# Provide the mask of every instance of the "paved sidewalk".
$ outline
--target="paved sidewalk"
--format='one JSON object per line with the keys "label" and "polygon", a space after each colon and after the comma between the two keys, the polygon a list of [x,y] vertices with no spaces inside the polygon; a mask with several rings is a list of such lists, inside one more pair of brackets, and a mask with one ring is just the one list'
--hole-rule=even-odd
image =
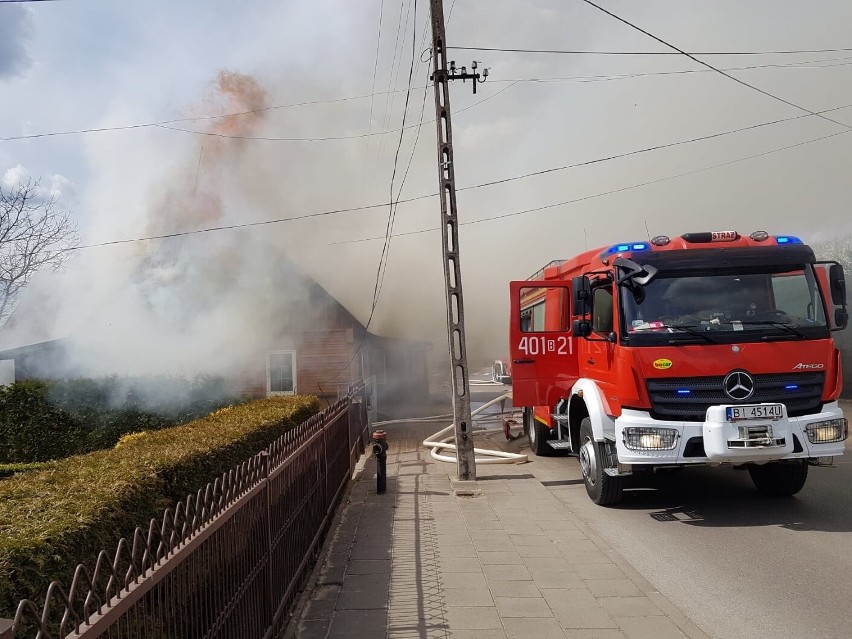
{"label": "paved sidewalk", "polygon": [[387,494],[375,495],[375,466],[371,457],[355,482],[331,532],[313,590],[292,626],[297,636],[305,639],[355,637],[492,639],[511,638],[633,639],[706,638],[705,634],[656,591],[617,554],[577,519],[524,464],[478,466],[478,496],[456,496],[453,487],[456,466],[434,461],[421,445],[421,428],[389,433]]}

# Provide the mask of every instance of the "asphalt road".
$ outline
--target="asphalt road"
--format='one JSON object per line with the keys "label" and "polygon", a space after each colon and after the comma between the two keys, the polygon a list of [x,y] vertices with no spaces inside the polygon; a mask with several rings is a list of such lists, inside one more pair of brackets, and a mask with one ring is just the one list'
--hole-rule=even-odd
{"label": "asphalt road", "polygon": [[[834,468],[812,468],[805,488],[793,498],[766,498],[756,492],[747,472],[728,469],[695,468],[631,483],[620,505],[607,508],[596,506],[587,498],[575,457],[533,457],[525,469],[548,484],[554,494],[709,635],[721,639],[796,638],[800,637],[845,638],[852,636],[852,446],[847,444],[847,457],[839,457]],[[507,444],[498,434],[492,439],[507,451],[528,452],[525,438]]]}

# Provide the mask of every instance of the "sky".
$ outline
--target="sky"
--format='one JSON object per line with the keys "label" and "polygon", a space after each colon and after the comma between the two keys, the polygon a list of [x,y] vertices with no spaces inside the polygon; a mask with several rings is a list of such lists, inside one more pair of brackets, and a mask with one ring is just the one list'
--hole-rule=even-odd
{"label": "sky", "polygon": [[[428,2],[409,0],[278,2],[60,0],[34,3],[0,3],[0,179],[41,178],[75,214],[84,245],[227,225],[262,222],[379,203],[433,194],[438,186],[432,89],[424,92],[428,71]],[[525,278],[545,263],[598,246],[716,228],[794,234],[814,243],[852,232],[852,162],[852,107],[825,114],[841,124],[810,116],[699,141],[459,192],[460,247],[469,353],[474,367],[507,355],[508,281]],[[458,67],[477,59],[490,75],[474,96],[469,82],[451,86],[456,180],[462,188],[808,114],[680,56],[584,55],[452,50]],[[32,285],[31,299],[61,295],[58,311],[38,320],[54,338],[86,325],[95,310],[153,342],[132,355],[164,363],[179,341],[196,331],[198,361],[210,356],[203,342],[253,320],[250,312],[228,314],[223,308],[245,307],[283,255],[323,285],[365,323],[369,318],[390,207],[382,207],[189,237],[82,249],[61,273],[44,273]],[[601,0],[604,7],[686,51],[729,52],[852,48],[852,4],[841,0],[718,2]],[[445,0],[448,45],[510,49],[665,51],[665,46],[579,0]],[[446,341],[440,233],[438,199],[433,197],[398,205],[385,273],[370,329],[379,334],[430,340],[441,353]],[[812,112],[852,104],[852,50],[820,53],[697,56],[747,83]],[[132,126],[250,110],[264,108],[254,115],[66,135],[29,137],[37,134]],[[238,78],[258,94],[246,96],[223,89],[222,78]],[[205,278],[215,283],[200,302],[191,295]],[[164,308],[190,304],[163,323]],[[177,338],[157,340],[175,324]],[[240,278],[224,277],[228,269],[241,269]],[[87,349],[102,330],[93,326]],[[413,86],[405,109],[409,70]]]}

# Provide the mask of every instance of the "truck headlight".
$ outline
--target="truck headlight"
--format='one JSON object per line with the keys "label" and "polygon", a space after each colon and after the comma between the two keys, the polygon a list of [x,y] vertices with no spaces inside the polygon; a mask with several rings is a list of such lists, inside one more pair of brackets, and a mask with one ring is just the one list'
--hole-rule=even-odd
{"label": "truck headlight", "polygon": [[848,423],[846,418],[839,418],[807,424],[806,429],[807,437],[811,443],[822,443],[837,442],[846,440],[848,435]]}
{"label": "truck headlight", "polygon": [[670,450],[674,448],[677,441],[678,431],[674,429],[649,427],[627,427],[623,429],[623,441],[625,446],[631,450]]}

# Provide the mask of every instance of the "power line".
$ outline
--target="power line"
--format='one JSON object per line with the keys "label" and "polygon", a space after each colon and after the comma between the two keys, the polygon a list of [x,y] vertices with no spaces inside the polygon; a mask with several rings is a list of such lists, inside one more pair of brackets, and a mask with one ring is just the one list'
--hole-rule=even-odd
{"label": "power line", "polygon": [[[362,348],[377,307],[389,257],[389,251],[393,235],[393,226],[398,203],[394,205],[394,184],[397,172],[399,156],[405,132],[405,125],[410,99],[416,54],[415,48],[417,43],[416,28],[417,0],[413,0],[414,15],[413,16],[411,57],[406,96],[403,111],[402,122],[399,133],[399,138],[394,160],[394,164],[389,187],[390,201],[384,243],[376,275],[373,298],[369,315],[364,327],[364,331],[359,342],[347,364],[340,369],[335,376],[335,379],[339,378],[340,374],[350,366]],[[397,198],[401,195],[404,181],[400,186]],[[420,124],[422,126],[423,112],[421,109]],[[419,127],[417,138],[419,140]],[[416,147],[417,139],[413,145]]]}
{"label": "power line", "polygon": [[[405,170],[397,193],[396,200],[392,203],[393,209],[393,218],[390,224],[390,232],[392,237],[395,219],[403,189],[411,168],[422,128],[425,111],[426,98],[428,94],[430,72],[431,70],[431,59],[426,71],[426,82],[424,89],[423,97],[417,130]],[[381,278],[376,295],[376,303],[381,293],[386,271],[387,259],[386,257],[385,268],[382,272]]]}
{"label": "power line", "polygon": [[[588,83],[656,76],[679,75],[709,73],[714,72],[710,69],[704,68],[700,69],[686,69],[666,71],[658,71],[615,74],[607,74],[580,76],[508,79],[488,79],[492,84],[506,82],[545,83],[568,82],[581,82]],[[724,71],[738,71],[771,68],[788,69],[814,69],[831,68],[852,65],[852,57],[834,58],[804,61],[783,64],[775,63],[771,64],[749,65],[723,68]],[[816,64],[821,62],[837,62],[837,64]]]}
{"label": "power line", "polygon": [[[330,99],[304,101],[223,114],[172,119],[134,124],[50,132],[13,136],[0,137],[0,141],[12,141],[95,133],[129,130],[145,128],[165,128],[169,125],[187,122],[207,121],[254,114],[274,110],[361,100],[388,94],[387,90],[373,93]],[[489,79],[490,84],[508,83],[593,82],[622,80],[642,77],[707,73],[715,71],[712,68],[680,70],[584,76],[505,79],[507,80]],[[852,56],[781,64],[765,64],[723,68],[723,72],[769,68],[828,68],[851,65]],[[247,136],[241,139],[257,139],[275,141],[321,141],[354,139],[396,132],[397,128],[388,130],[350,136],[307,138],[253,138]],[[177,131],[199,135],[206,133],[174,127]],[[840,62],[840,64],[817,65],[821,62]],[[407,89],[395,89],[390,93],[401,93]],[[476,103],[456,112],[458,113],[473,107]]]}
{"label": "power line", "polygon": [[[0,141],[9,141],[35,139],[39,138],[126,130],[153,127],[186,122],[204,121],[249,115],[274,110],[298,107],[345,102],[364,99],[386,94],[388,92],[382,91],[375,93],[331,99],[306,101],[272,106],[236,112],[206,116],[179,118],[143,123],[105,127],[88,128],[63,131],[47,132],[15,136],[0,137]],[[405,89],[401,89],[393,92],[401,92]]]}
{"label": "power line", "polygon": [[[379,267],[377,273],[372,306],[370,317],[367,323],[368,327],[379,299],[382,282],[388,259],[396,210],[394,203],[394,186],[398,168],[400,154],[405,132],[405,124],[409,107],[416,53],[416,22],[417,0],[413,0],[414,14],[413,18],[411,56],[406,95],[403,111],[402,122],[399,132],[399,137],[395,154],[389,190],[390,201],[386,231],[386,237],[379,263]],[[422,114],[418,127],[422,125]],[[402,188],[400,185],[399,193],[401,196]]]}
{"label": "power line", "polygon": [[[852,129],[836,132],[808,140],[717,164],[631,185],[555,203],[459,223],[462,225],[470,225],[484,223],[570,205],[651,185],[715,169],[758,158],[832,138],[852,133]],[[396,237],[401,237],[439,231],[439,227],[431,227],[397,234]],[[380,237],[361,238],[330,243],[322,246],[327,246],[380,240]]]}
{"label": "power line", "polygon": [[[722,137],[734,134],[777,124],[812,117],[812,113],[799,115],[756,124],[725,131],[668,143],[653,146],[576,163],[554,167],[470,186],[459,188],[458,191],[487,187],[574,168],[592,165],[654,151]],[[836,111],[852,107],[852,103],[841,106],[819,112],[815,115]]]}
{"label": "power line", "polygon": [[447,50],[459,50],[532,54],[581,55],[630,56],[658,56],[681,55],[730,56],[769,55],[783,55],[813,53],[852,52],[852,47],[848,48],[807,49],[791,50],[737,51],[702,51],[689,53],[672,51],[640,51],[618,50],[575,50],[514,48],[467,46],[448,46]]}
{"label": "power line", "polygon": [[375,60],[372,80],[371,95],[369,119],[368,124],[369,131],[372,131],[372,120],[374,104],[375,89],[378,65],[382,30],[383,16],[384,0],[381,0],[379,15],[378,30],[376,43]]}
{"label": "power line", "polygon": [[[680,54],[709,69],[737,83],[772,99],[840,126],[852,130],[851,126],[824,116],[781,97],[746,82],[696,57],[697,54],[689,53],[610,11],[602,7],[591,0],[581,0],[581,1],[649,37]],[[711,55],[706,53],[702,55]]]}
{"label": "power line", "polygon": [[[567,165],[559,166],[459,188],[458,192],[479,189],[579,167],[592,165],[658,150],[721,137],[776,124],[807,118],[809,114],[798,115],[721,132],[660,145],[653,146]],[[393,202],[385,202],[354,207],[340,208],[290,217],[220,226],[146,237],[109,241],[80,246],[67,250],[71,251],[147,241],[167,239],[210,232],[270,225],[328,216],[345,213],[362,211],[388,207]],[[404,204],[436,197],[438,193],[431,193],[396,200],[396,204]],[[823,113],[852,108],[852,103],[819,112]],[[782,147],[781,151],[793,147]],[[816,138],[813,142],[826,138]]]}

